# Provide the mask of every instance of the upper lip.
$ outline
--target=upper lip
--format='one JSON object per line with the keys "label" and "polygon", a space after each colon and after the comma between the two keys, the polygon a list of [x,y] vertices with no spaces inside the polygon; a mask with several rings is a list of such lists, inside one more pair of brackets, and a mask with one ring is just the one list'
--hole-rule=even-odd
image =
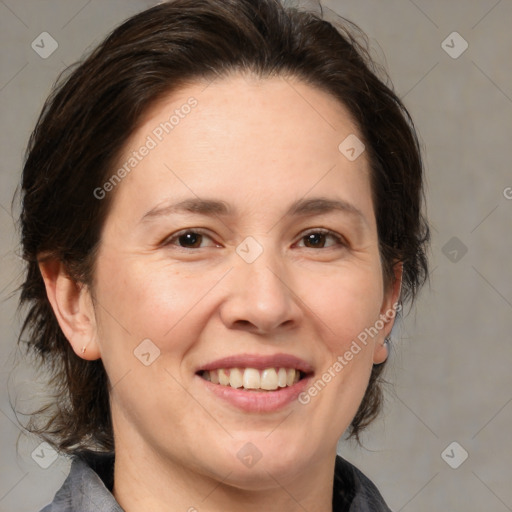
{"label": "upper lip", "polygon": [[253,368],[261,370],[268,368],[293,368],[307,374],[313,372],[313,367],[309,363],[302,359],[290,354],[279,353],[281,354],[268,355],[264,356],[253,354],[243,354],[228,356],[205,364],[198,368],[198,372],[202,371],[217,370],[223,368]]}

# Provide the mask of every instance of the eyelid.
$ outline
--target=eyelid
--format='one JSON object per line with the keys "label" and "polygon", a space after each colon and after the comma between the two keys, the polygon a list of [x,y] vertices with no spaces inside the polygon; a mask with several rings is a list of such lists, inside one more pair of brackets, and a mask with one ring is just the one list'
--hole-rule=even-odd
{"label": "eyelid", "polygon": [[158,245],[163,246],[172,245],[179,249],[188,250],[196,250],[199,248],[192,248],[182,247],[176,244],[171,243],[176,240],[181,236],[187,233],[195,233],[207,237],[218,247],[218,243],[214,241],[212,236],[205,229],[199,228],[184,228],[164,238],[163,241]]}

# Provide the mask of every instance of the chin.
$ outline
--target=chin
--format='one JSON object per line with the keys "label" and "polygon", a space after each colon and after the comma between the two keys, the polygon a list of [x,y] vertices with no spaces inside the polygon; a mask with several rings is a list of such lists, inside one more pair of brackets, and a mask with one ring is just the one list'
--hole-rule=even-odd
{"label": "chin", "polygon": [[258,491],[274,488],[280,483],[291,481],[303,472],[311,462],[309,451],[317,452],[318,450],[308,450],[303,443],[287,443],[284,436],[277,438],[272,442],[264,439],[269,433],[261,434],[247,437],[247,441],[234,440],[230,438],[224,445],[218,444],[214,445],[216,449],[206,456],[202,453],[195,455],[195,472],[204,474],[217,481],[235,488]]}
{"label": "chin", "polygon": [[302,465],[296,458],[282,459],[279,453],[275,453],[272,458],[264,456],[250,468],[241,464],[227,464],[227,469],[231,472],[227,478],[222,474],[222,479],[225,484],[244,490],[259,491],[267,490],[283,484],[296,478],[298,474],[303,473],[305,468]]}

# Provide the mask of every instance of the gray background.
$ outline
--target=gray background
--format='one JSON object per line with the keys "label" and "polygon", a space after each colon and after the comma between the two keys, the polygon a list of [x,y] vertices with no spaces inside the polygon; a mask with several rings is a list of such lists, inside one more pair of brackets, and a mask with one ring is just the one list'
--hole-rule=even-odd
{"label": "gray background", "polygon": [[[395,332],[385,411],[363,437],[364,449],[342,439],[338,451],[358,466],[378,485],[393,511],[427,511],[434,510],[511,512],[512,508],[511,426],[512,420],[511,336],[512,286],[510,271],[512,200],[510,157],[512,126],[512,0],[385,0],[330,0],[322,3],[360,25],[371,38],[376,58],[387,67],[398,92],[413,115],[424,144],[427,173],[428,214],[432,225],[431,280],[413,309]],[[21,282],[17,237],[12,218],[11,200],[18,181],[26,142],[56,75],[99,41],[111,28],[130,15],[158,2],[137,0],[0,0],[0,37],[1,49],[0,96],[2,132],[0,139],[0,253],[2,257],[0,276],[0,323],[2,327],[0,391],[0,512],[36,511],[50,500],[67,473],[68,462],[60,457],[45,470],[39,465],[44,458],[39,439],[20,435],[7,391],[18,410],[29,410],[36,377],[15,352],[15,342],[19,326],[14,291]],[[58,42],[58,48],[47,60],[40,57],[30,45],[45,30]],[[455,59],[444,50],[459,54],[464,40],[449,35],[456,30],[470,46]],[[465,451],[469,456],[461,465]]]}

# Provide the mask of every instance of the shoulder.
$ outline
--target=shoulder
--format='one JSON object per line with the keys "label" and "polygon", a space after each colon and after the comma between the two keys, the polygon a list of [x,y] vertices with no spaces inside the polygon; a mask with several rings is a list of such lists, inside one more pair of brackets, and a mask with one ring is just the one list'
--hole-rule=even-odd
{"label": "shoulder", "polygon": [[[357,468],[353,465],[338,455],[336,458],[334,488],[334,498],[339,495],[351,505],[346,509],[350,512],[391,512],[379,491],[372,481]],[[337,508],[332,508],[335,512]]]}
{"label": "shoulder", "polygon": [[123,512],[121,508],[111,493],[109,488],[111,481],[114,459],[112,455],[105,454],[101,455],[97,454],[91,455],[82,454],[73,457],[70,471],[68,476],[50,504],[43,508],[40,512],[96,512],[100,509],[104,512]]}

